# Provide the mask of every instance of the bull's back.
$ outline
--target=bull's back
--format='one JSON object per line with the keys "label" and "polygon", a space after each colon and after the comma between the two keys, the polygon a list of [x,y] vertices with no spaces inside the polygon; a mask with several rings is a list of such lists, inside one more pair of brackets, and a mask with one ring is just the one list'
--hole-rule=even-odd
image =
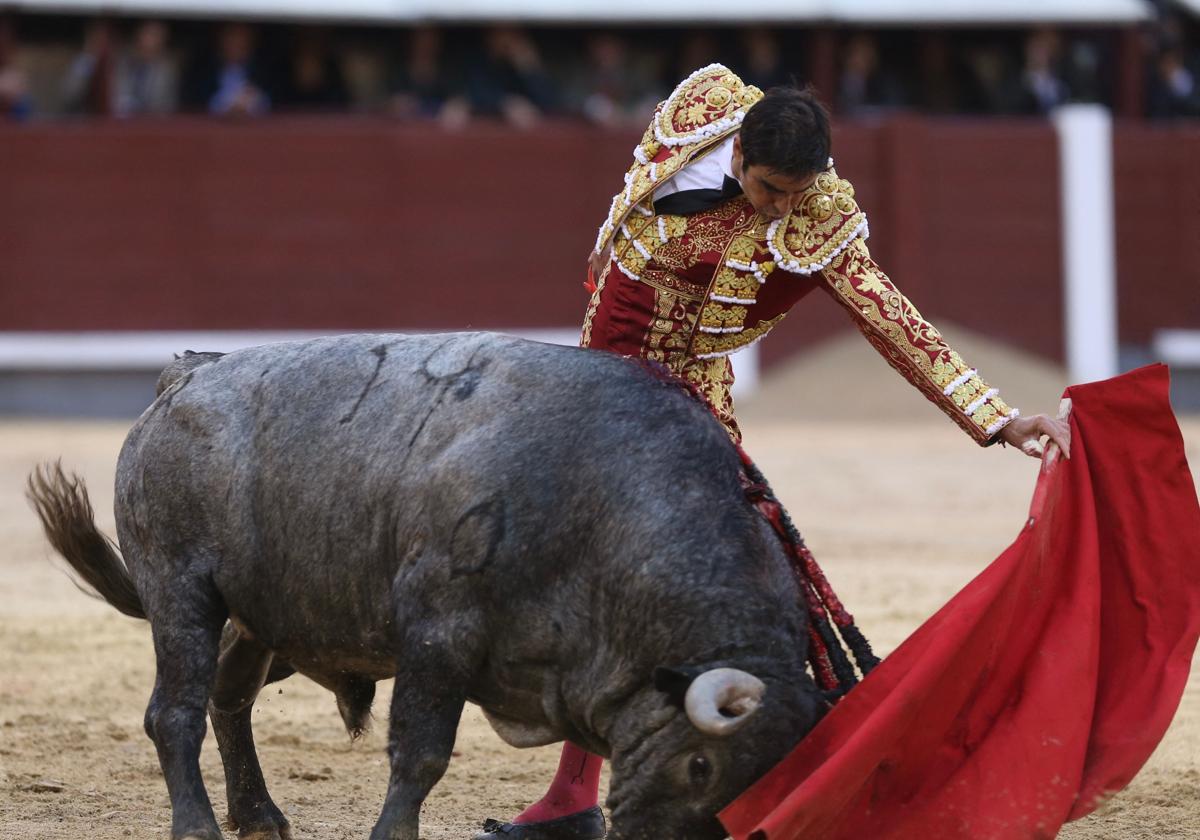
{"label": "bull's back", "polygon": [[400,584],[466,600],[503,595],[504,587],[560,575],[564,554],[581,525],[569,512],[607,509],[637,487],[644,489],[678,461],[696,461],[696,449],[728,450],[719,428],[696,405],[615,356],[485,334],[429,336],[348,336],[241,350],[189,371],[162,394],[130,434],[118,468],[118,518],[125,520],[121,539],[141,542],[130,560],[137,578],[152,576],[154,563],[178,573],[184,564],[209,569],[231,611],[278,650],[302,645],[329,650],[344,660],[354,650],[385,648],[395,614],[394,593]]}

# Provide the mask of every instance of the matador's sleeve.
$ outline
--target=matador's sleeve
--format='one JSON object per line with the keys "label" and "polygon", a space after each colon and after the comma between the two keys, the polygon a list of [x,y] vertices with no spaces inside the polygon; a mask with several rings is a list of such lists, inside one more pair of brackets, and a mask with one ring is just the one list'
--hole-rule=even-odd
{"label": "matador's sleeve", "polygon": [[835,300],[845,308],[868,340],[894,368],[983,446],[993,443],[998,432],[1020,413],[1000,399],[998,390],[989,386],[944,340],[941,335],[897,288],[871,257],[864,239],[855,237],[823,270],[826,288]]}

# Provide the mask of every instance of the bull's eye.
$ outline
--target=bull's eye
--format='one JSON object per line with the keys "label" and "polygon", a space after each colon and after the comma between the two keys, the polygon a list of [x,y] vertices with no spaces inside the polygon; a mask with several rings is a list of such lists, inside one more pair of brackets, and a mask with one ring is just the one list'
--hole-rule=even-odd
{"label": "bull's eye", "polygon": [[691,780],[694,784],[701,785],[707,783],[712,774],[712,766],[708,759],[703,755],[696,755],[691,758],[689,765],[689,775]]}

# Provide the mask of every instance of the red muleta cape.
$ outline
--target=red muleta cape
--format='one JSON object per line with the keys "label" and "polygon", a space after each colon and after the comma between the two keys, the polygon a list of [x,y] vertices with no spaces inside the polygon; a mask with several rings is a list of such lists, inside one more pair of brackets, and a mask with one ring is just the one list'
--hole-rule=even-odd
{"label": "red muleta cape", "polygon": [[1169,406],[1167,367],[1157,364],[1104,382],[1071,387],[1072,457],[1040,473],[1029,520],[1016,542],[849,693],[788,757],[719,815],[734,840],[953,840],[1024,840],[1054,837],[1064,822],[1085,816],[1134,777],[1165,734],[1185,687],[1200,627],[1200,512],[1180,433]]}

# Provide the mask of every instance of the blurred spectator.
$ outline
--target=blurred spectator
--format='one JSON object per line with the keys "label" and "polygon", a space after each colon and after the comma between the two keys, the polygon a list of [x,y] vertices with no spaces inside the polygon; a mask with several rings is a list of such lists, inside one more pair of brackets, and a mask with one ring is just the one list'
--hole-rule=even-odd
{"label": "blurred spectator", "polygon": [[143,21],[135,30],[133,46],[122,53],[116,67],[115,113],[120,116],[164,115],[174,112],[177,106],[178,74],[175,62],[167,52],[168,32],[166,24],[161,21]]}
{"label": "blurred spectator", "polygon": [[17,46],[15,29],[9,19],[0,16],[0,118],[6,117],[19,120],[29,117],[33,111],[27,76],[17,64]]}
{"label": "blurred spectator", "polygon": [[862,115],[873,111],[897,107],[903,102],[902,92],[892,73],[880,72],[880,61],[877,41],[874,35],[864,32],[853,35],[847,45],[845,62],[838,89],[838,110],[845,115]]}
{"label": "blurred spectator", "polygon": [[1111,101],[1112,97],[1106,95],[1102,78],[1102,50],[1092,38],[1076,37],[1069,42],[1066,50],[1063,69],[1064,79],[1072,101],[1079,102],[1092,102]]}
{"label": "blurred spectator", "polygon": [[968,65],[958,53],[952,49],[950,36],[944,30],[923,34],[919,56],[919,77],[917,105],[925,112],[937,114],[976,113],[987,110],[988,102],[974,67]]}
{"label": "blurred spectator", "polygon": [[784,66],[778,39],[774,32],[764,27],[753,27],[744,31],[741,38],[744,58],[742,78],[746,83],[754,85],[765,91],[774,87],[791,85],[795,79]]}
{"label": "blurred spectator", "polygon": [[1148,111],[1150,117],[1159,119],[1200,116],[1200,83],[1198,83],[1196,70],[1187,66],[1184,49],[1179,44],[1169,44],[1161,49],[1153,66],[1149,84]]}
{"label": "blurred spectator", "polygon": [[298,110],[345,110],[350,102],[340,65],[329,46],[328,32],[324,28],[304,27],[296,30],[286,76],[281,90],[277,98],[280,107]]}
{"label": "blurred spectator", "polygon": [[692,30],[685,32],[678,50],[675,70],[667,80],[667,89],[672,90],[681,81],[700,68],[720,60],[720,51],[716,40],[712,33],[705,30]]}
{"label": "blurred spectator", "polygon": [[1063,75],[1061,64],[1061,39],[1053,29],[1041,28],[1032,31],[1026,38],[1024,49],[1024,67],[1011,95],[1009,110],[1022,114],[1045,115],[1069,100],[1070,91]]}
{"label": "blurred spectator", "polygon": [[254,116],[268,113],[271,105],[265,70],[256,56],[256,32],[248,23],[230,22],[221,27],[217,36],[217,56],[201,55],[199,64],[192,68],[186,87],[188,104],[194,108],[206,110],[212,114],[234,116]]}
{"label": "blurred spectator", "polygon": [[468,79],[468,94],[472,111],[475,115],[500,117],[510,124],[522,128],[532,127],[546,114],[554,111],[557,104],[557,93],[549,75],[544,71],[540,55],[532,37],[526,32],[512,25],[494,26],[485,33],[484,52],[471,67]]}
{"label": "blurred spectator", "polygon": [[402,63],[393,70],[390,87],[391,114],[403,119],[437,119],[450,128],[461,127],[469,117],[469,106],[463,96],[453,93],[443,55],[443,32],[431,26],[420,26],[411,31],[408,50]]}
{"label": "blurred spectator", "polygon": [[[82,19],[47,17],[36,25],[36,45],[26,44],[16,65],[13,20],[0,15],[0,115],[75,113],[124,116],[172,113],[178,105],[219,114],[262,114],[274,108],[377,111],[383,107],[401,119],[435,119],[448,126],[462,126],[474,113],[527,128],[546,115],[571,112],[597,124],[620,126],[644,124],[654,103],[692,72],[715,61],[733,64],[744,80],[764,89],[792,83],[794,71],[816,72],[826,83],[840,111],[851,116],[908,106],[936,114],[991,113],[1044,114],[1068,101],[1131,102],[1140,97],[1116,85],[1131,83],[1126,46],[1111,30],[1080,29],[1068,40],[1049,27],[1032,30],[858,29],[812,42],[821,49],[806,55],[798,31],[764,26],[714,30],[684,26],[642,32],[616,27],[552,31],[544,56],[531,32],[508,24],[485,29],[417,27],[407,31],[408,44],[392,65],[394,34],[388,28],[227,23],[205,44],[210,25],[192,20],[170,24],[149,20],[130,30],[129,44],[119,43],[117,24],[103,20],[88,21],[82,49],[72,49],[70,34]],[[1200,57],[1194,50],[1197,21],[1164,13],[1147,31],[1144,47],[1146,113],[1156,118],[1197,115]],[[186,73],[178,73],[179,45],[187,47]]]}
{"label": "blurred spectator", "polygon": [[89,23],[86,28],[83,49],[72,61],[62,84],[62,98],[65,109],[71,113],[104,116],[113,114],[113,105],[115,34],[112,24],[107,20],[99,19]]}
{"label": "blurred spectator", "polygon": [[590,121],[601,125],[618,126],[622,125],[641,126],[648,121],[661,94],[654,82],[655,68],[632,54],[627,41],[618,33],[607,31],[590,34],[587,39],[587,63],[576,76],[571,92],[572,108]]}
{"label": "blurred spectator", "polygon": [[974,45],[965,55],[964,60],[977,82],[982,110],[986,113],[1001,113],[1009,107],[1011,66],[1013,62],[1002,45],[994,43]]}

